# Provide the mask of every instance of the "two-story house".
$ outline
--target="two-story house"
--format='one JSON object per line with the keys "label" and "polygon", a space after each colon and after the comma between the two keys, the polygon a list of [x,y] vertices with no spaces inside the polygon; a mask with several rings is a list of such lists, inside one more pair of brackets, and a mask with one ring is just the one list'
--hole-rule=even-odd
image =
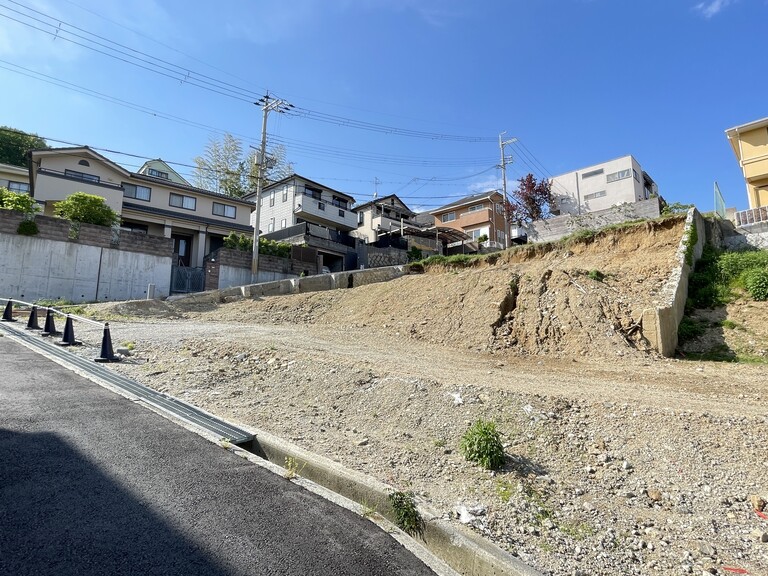
{"label": "two-story house", "polygon": [[737,224],[740,225],[763,221],[768,221],[768,117],[726,130],[726,134],[738,161],[746,184],[749,210],[736,213]]}
{"label": "two-story house", "polygon": [[102,197],[108,205],[121,216],[123,228],[174,239],[175,264],[187,267],[203,266],[204,256],[222,246],[224,237],[233,231],[251,234],[250,215],[255,206],[250,202],[193,187],[161,160],[152,160],[145,163],[137,173],[130,171],[88,147],[72,147],[30,151],[28,174],[31,195],[44,207],[44,215],[53,215],[54,205],[75,192],[84,192]]}
{"label": "two-story house", "polygon": [[503,248],[507,246],[508,228],[505,217],[504,199],[501,193],[496,190],[484,193],[467,196],[456,201],[429,212],[435,219],[435,225],[452,228],[466,233],[470,239],[476,241],[483,237],[487,239],[484,243],[485,246],[493,248]]}
{"label": "two-story house", "polygon": [[[261,234],[269,238],[296,244],[305,244],[317,250],[319,256],[318,269],[326,268],[332,272],[357,268],[357,254],[355,250],[355,239],[348,234],[357,228],[357,216],[352,209],[354,197],[293,173],[284,179],[265,186],[261,192],[259,212],[259,229]],[[256,192],[244,197],[256,203]]]}
{"label": "two-story house", "polygon": [[4,187],[11,191],[18,192],[29,192],[30,189],[28,169],[8,164],[0,163],[0,187]]}
{"label": "two-story house", "polygon": [[552,212],[560,215],[575,215],[607,209],[619,204],[639,202],[658,195],[658,189],[654,181],[642,168],[635,158],[629,155],[557,176],[551,179],[552,192],[556,199],[556,210]]}
{"label": "two-story house", "polygon": [[354,207],[358,221],[358,227],[353,233],[356,237],[364,239],[367,243],[375,243],[379,238],[379,234],[386,234],[412,226],[418,226],[415,220],[416,215],[396,194],[391,194]]}

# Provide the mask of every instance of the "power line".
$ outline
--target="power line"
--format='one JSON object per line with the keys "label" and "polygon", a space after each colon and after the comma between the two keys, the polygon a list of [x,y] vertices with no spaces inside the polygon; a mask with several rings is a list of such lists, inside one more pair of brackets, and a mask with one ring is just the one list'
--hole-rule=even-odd
{"label": "power line", "polygon": [[[47,30],[4,14],[0,16],[103,55],[160,75],[225,96],[246,102],[252,103],[257,94],[250,90],[234,85],[177,65],[118,43],[12,0],[6,0],[29,11],[42,16],[59,24],[53,24],[1,4],[0,7],[51,28]],[[331,124],[386,134],[443,141],[466,142],[492,142],[493,138],[444,134],[402,128],[347,118],[322,112],[297,107],[293,113],[308,119]],[[63,25],[104,41],[98,42],[87,37],[62,28]],[[110,51],[99,50],[93,46],[79,42],[65,36],[65,33]],[[126,50],[145,57],[141,58],[127,52]]]}

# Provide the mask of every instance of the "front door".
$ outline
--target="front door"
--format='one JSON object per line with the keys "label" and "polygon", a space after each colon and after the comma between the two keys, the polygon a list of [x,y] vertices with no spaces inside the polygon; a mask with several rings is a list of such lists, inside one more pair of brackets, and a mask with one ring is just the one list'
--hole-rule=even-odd
{"label": "front door", "polygon": [[171,238],[174,240],[174,253],[177,254],[177,260],[176,265],[185,266],[189,267],[191,262],[191,248],[192,238],[191,236],[172,234]]}

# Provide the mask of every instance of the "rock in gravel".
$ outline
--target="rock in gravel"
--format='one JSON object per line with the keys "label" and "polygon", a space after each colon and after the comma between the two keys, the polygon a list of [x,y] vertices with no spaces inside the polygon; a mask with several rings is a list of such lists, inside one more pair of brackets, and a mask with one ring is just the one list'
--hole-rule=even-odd
{"label": "rock in gravel", "polygon": [[652,489],[647,489],[646,493],[649,499],[655,502],[660,502],[662,499],[662,493],[659,489],[651,488]]}
{"label": "rock in gravel", "polygon": [[766,505],[766,501],[761,497],[757,495],[749,495],[749,501],[753,509],[757,511],[764,512]]}
{"label": "rock in gravel", "polygon": [[717,555],[716,549],[709,542],[702,541],[697,542],[697,547],[701,555],[706,557],[713,558]]}
{"label": "rock in gravel", "polygon": [[752,531],[751,530],[750,534],[753,538],[759,542],[764,543],[768,543],[768,532],[766,532],[761,529],[756,529]]}

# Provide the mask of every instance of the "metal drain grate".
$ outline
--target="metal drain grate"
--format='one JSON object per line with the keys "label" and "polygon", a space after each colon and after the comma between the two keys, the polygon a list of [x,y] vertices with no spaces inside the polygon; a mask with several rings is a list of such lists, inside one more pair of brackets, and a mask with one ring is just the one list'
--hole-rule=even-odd
{"label": "metal drain grate", "polygon": [[0,329],[32,347],[42,350],[60,360],[66,365],[71,365],[108,383],[134,395],[144,401],[173,415],[204,429],[222,438],[228,439],[232,444],[238,445],[250,442],[254,436],[246,431],[208,414],[197,408],[168,395],[153,390],[90,360],[81,357],[38,337],[31,333],[19,331],[5,324],[0,324]]}

